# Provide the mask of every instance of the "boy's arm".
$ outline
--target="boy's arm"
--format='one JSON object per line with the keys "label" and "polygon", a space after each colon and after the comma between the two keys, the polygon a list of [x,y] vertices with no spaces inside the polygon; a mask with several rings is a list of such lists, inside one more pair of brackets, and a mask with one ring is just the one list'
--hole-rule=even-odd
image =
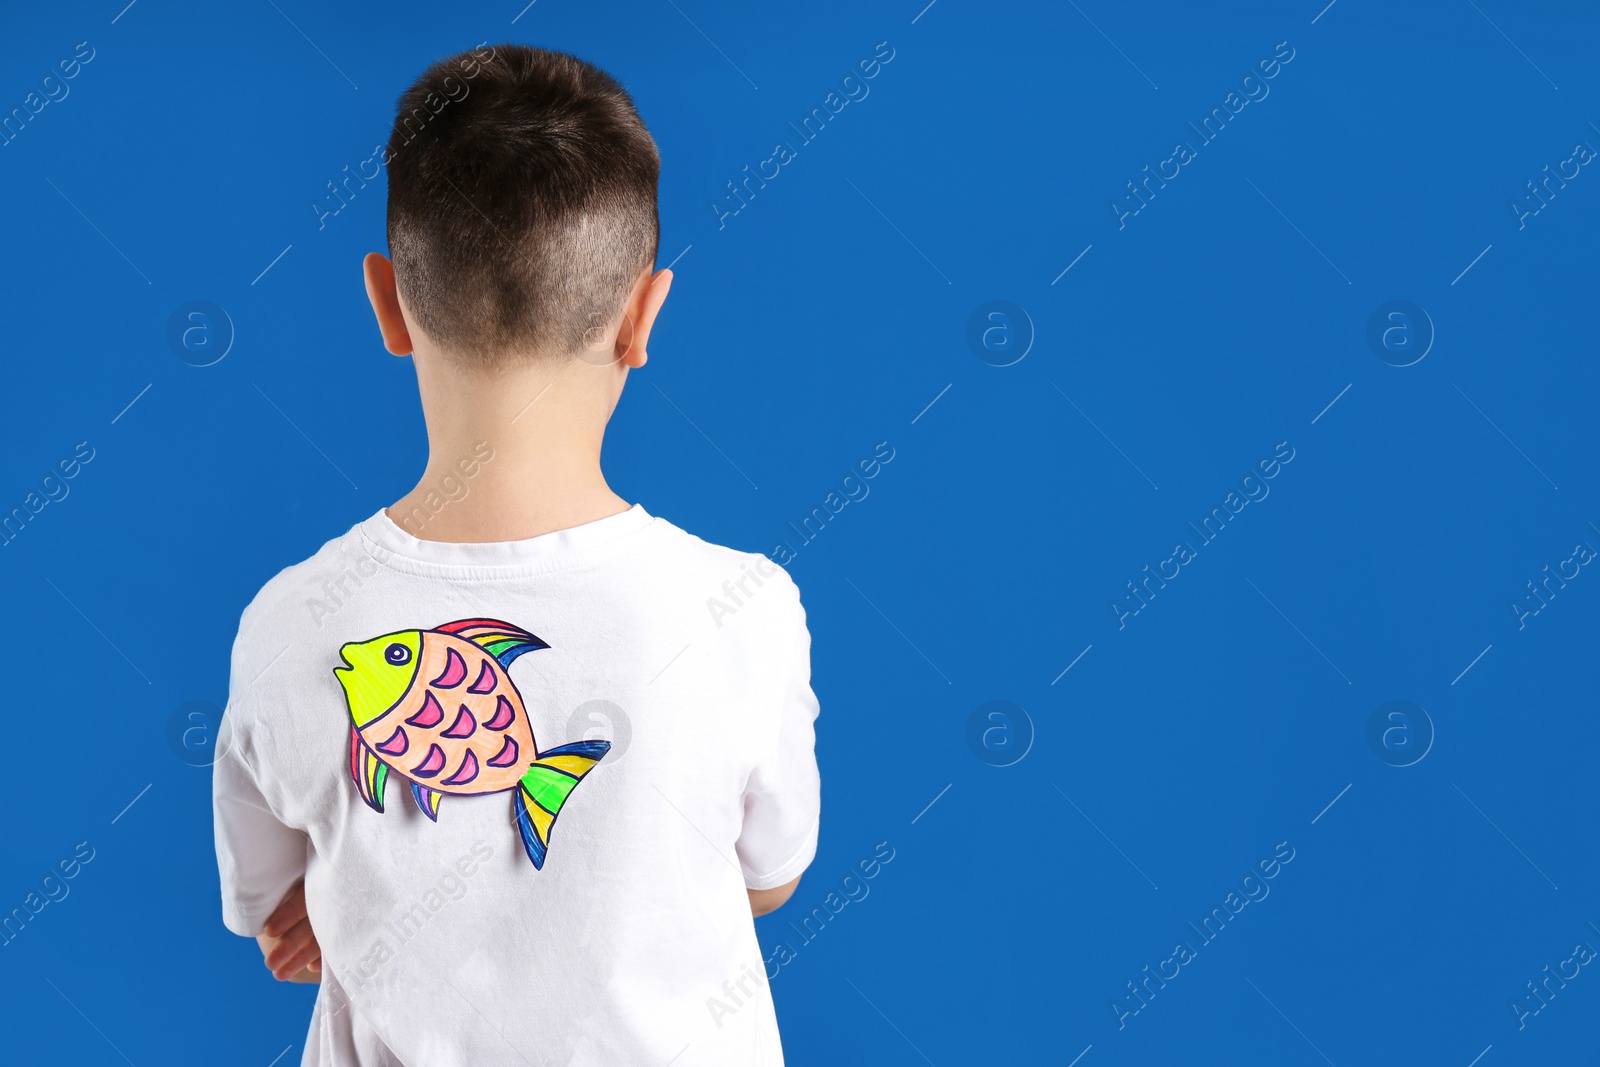
{"label": "boy's arm", "polygon": [[791,898],[800,881],[798,877],[784,885],[769,889],[747,889],[753,916],[760,917],[775,911]]}
{"label": "boy's arm", "polygon": [[777,725],[767,750],[758,759],[745,786],[743,827],[735,848],[745,877],[753,915],[766,915],[787,901],[816,853],[820,804],[820,783],[815,754],[814,722],[819,706],[810,684],[810,639],[797,591],[788,582],[793,600],[794,623],[786,653],[780,657],[779,669],[785,671],[788,680],[782,694]]}
{"label": "boy's arm", "polygon": [[320,947],[316,939],[307,914],[303,882],[297,882],[274,913],[267,920],[262,932],[256,938],[269,971],[279,980],[297,983],[320,983],[321,963]]}
{"label": "boy's arm", "polygon": [[304,896],[299,886],[306,872],[306,836],[280,821],[267,801],[246,758],[244,739],[238,735],[231,708],[220,729],[216,750],[222,754],[213,767],[214,832],[219,871],[224,924],[235,934],[255,938],[265,933],[276,942],[295,929],[304,917]]}

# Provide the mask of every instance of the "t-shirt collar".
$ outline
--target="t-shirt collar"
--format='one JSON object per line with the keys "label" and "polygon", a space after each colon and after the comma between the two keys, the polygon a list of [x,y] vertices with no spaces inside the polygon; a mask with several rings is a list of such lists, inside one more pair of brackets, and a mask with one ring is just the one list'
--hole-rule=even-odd
{"label": "t-shirt collar", "polygon": [[415,573],[450,574],[467,577],[507,577],[560,570],[576,564],[604,546],[650,525],[655,519],[638,503],[625,511],[574,527],[520,540],[470,543],[424,540],[409,533],[390,518],[384,508],[356,527],[369,552],[381,563]]}

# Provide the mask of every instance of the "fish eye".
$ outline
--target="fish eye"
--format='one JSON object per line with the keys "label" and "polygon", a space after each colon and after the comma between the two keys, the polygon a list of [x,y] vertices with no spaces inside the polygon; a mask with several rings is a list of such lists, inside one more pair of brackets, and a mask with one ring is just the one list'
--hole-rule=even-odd
{"label": "fish eye", "polygon": [[397,642],[389,645],[385,651],[385,659],[390,665],[400,666],[409,662],[411,658],[411,651],[406,645]]}

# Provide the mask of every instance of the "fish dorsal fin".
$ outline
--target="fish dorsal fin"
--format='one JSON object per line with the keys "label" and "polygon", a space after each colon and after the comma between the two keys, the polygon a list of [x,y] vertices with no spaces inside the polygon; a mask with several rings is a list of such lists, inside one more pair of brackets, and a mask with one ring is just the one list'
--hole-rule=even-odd
{"label": "fish dorsal fin", "polygon": [[550,647],[547,643],[524,629],[499,620],[480,618],[474,618],[443,624],[435,629],[476,643],[490,653],[505,669],[518,657],[525,653]]}

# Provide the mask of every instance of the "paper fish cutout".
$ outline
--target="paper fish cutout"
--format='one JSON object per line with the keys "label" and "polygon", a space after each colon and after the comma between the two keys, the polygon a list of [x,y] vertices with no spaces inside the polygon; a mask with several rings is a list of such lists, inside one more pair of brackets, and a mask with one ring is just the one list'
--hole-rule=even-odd
{"label": "paper fish cutout", "polygon": [[391,772],[407,780],[418,808],[436,822],[443,794],[469,796],[511,791],[520,838],[535,869],[543,869],[552,826],[574,787],[610,750],[610,741],[588,739],[539,753],[522,697],[508,674],[509,665],[521,654],[550,647],[533,634],[501,621],[481,618],[453,622],[431,629],[398,631],[365,641],[343,644],[339,654],[345,665],[333,669],[344,690],[351,721],[349,771],[364,802],[381,813]]}

